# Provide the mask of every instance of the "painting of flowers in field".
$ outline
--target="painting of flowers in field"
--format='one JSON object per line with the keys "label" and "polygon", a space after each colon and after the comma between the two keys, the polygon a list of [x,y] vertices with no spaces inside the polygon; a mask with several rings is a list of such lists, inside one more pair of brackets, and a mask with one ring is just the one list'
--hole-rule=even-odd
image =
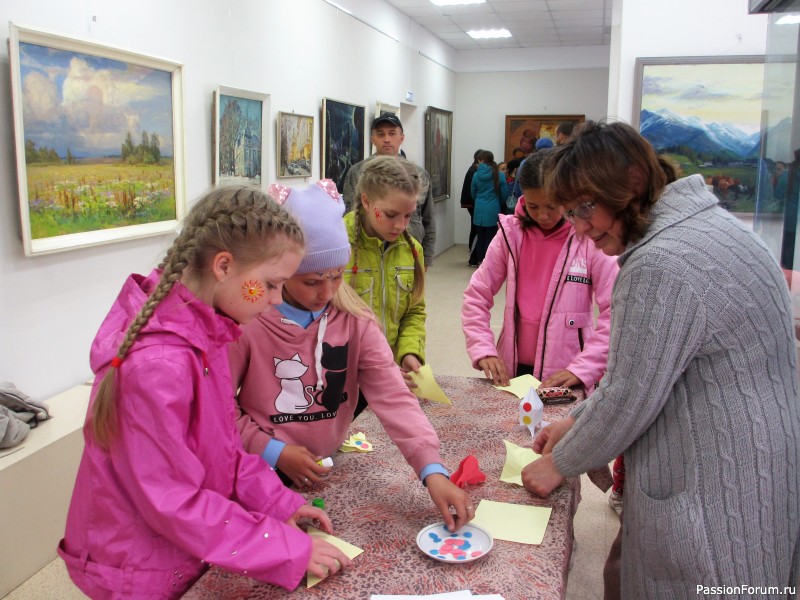
{"label": "painting of flowers in field", "polygon": [[175,71],[171,64],[162,69],[158,61],[132,60],[120,52],[120,59],[95,51],[95,47],[71,44],[61,38],[35,38],[36,43],[24,40],[26,31],[22,29],[14,52],[18,69],[12,68],[18,146],[17,151],[24,239],[27,255],[45,253],[122,239],[162,233],[173,229],[182,212],[176,150],[174,81]]}

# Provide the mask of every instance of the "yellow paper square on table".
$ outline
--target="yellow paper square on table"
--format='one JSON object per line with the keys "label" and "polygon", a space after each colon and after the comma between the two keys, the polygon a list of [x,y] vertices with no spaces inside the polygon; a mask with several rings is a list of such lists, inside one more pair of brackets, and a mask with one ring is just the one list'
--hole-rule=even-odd
{"label": "yellow paper square on table", "polygon": [[412,390],[417,397],[439,403],[451,405],[452,403],[437,383],[432,372],[430,365],[426,364],[421,367],[418,373],[412,372],[409,373],[413,382],[418,386]]}
{"label": "yellow paper square on table", "polygon": [[500,478],[501,481],[522,486],[521,471],[526,465],[541,457],[531,449],[521,447],[507,440],[503,440],[506,450],[506,460]]}
{"label": "yellow paper square on table", "polygon": [[371,452],[375,449],[372,444],[366,440],[366,436],[363,432],[359,432],[348,437],[339,448],[339,452],[357,452],[362,453]]}
{"label": "yellow paper square on table", "polygon": [[[363,549],[357,547],[311,526],[309,526],[306,531],[311,537],[323,539],[340,549],[348,558],[352,559],[364,552]],[[307,572],[307,588],[311,588],[322,580],[321,579]]]}
{"label": "yellow paper square on table", "polygon": [[534,545],[541,544],[553,508],[497,502],[483,499],[478,506],[473,523],[484,528],[490,532],[495,539]]}
{"label": "yellow paper square on table", "polygon": [[520,399],[524,398],[525,396],[531,388],[537,389],[541,385],[540,381],[531,375],[523,375],[509,380],[509,386],[493,386],[497,389],[510,392]]}

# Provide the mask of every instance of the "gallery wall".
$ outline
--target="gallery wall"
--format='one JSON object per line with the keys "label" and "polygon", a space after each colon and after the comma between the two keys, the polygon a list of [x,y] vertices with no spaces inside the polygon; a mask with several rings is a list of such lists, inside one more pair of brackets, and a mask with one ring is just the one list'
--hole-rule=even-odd
{"label": "gallery wall", "polygon": [[[383,3],[371,3],[371,12],[385,8],[378,21],[380,30],[351,17],[321,0],[219,2],[215,0],[140,0],[131,4],[98,0],[6,0],[0,4],[0,23],[7,33],[8,21],[183,63],[186,196],[192,202],[211,185],[212,153],[212,91],[220,85],[269,93],[272,116],[269,169],[271,182],[275,180],[274,120],[277,110],[315,116],[316,132],[312,179],[320,177],[319,114],[322,96],[367,106],[368,118],[374,114],[376,100],[400,106],[408,89],[414,91],[414,102],[401,106],[409,134],[404,148],[411,159],[423,161],[424,116],[427,105],[453,110],[455,73],[442,65],[451,60],[453,51]],[[129,272],[147,273],[158,262],[173,236],[165,235],[42,256],[24,258],[19,237],[19,216],[8,54],[5,43],[0,51],[0,130],[0,199],[0,380],[11,380],[26,393],[41,399],[89,379],[88,355],[92,337]],[[281,179],[281,183],[300,188],[308,183],[305,179]],[[446,203],[437,204],[437,220],[445,222]],[[446,247],[447,235],[442,236],[436,249]]]}
{"label": "gallery wall", "polygon": [[[97,0],[4,0],[0,5],[0,25],[9,21],[178,61],[184,64],[184,116],[187,196],[191,201],[211,185],[211,97],[218,84],[269,93],[272,119],[279,110],[314,115],[319,133],[319,109],[322,96],[364,105],[371,117],[377,100],[401,106],[407,136],[404,148],[411,159],[423,162],[424,109],[430,105],[454,111],[451,200],[436,204],[437,253],[466,238],[467,215],[457,204],[464,173],[476,148],[485,146],[497,152],[502,148],[506,114],[576,113],[595,119],[612,113],[630,119],[635,56],[656,56],[764,53],[766,19],[746,16],[745,0],[677,0],[661,8],[633,0],[614,0],[613,47],[455,52],[381,0],[338,0],[354,13],[352,17],[321,0],[218,2],[214,0],[141,0],[132,4]],[[128,272],[149,272],[172,240],[168,235],[25,259],[20,241],[10,84],[7,75],[0,77],[0,226],[0,378],[10,380],[35,397],[45,397],[88,379],[88,349],[95,332]],[[5,43],[0,51],[0,70],[9,73],[8,54]],[[316,147],[313,176],[319,177],[319,151]],[[301,178],[281,181],[297,187],[306,184]],[[275,174],[274,153],[269,162],[271,180]],[[412,102],[405,102],[407,90],[415,94]]]}

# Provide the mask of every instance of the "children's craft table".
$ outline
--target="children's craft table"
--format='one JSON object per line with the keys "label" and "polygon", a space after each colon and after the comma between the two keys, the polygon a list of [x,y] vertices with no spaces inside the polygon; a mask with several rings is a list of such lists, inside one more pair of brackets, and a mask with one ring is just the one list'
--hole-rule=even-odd
{"label": "children's craft table", "polygon": [[[488,481],[468,488],[475,507],[482,499],[521,504],[553,507],[542,545],[536,546],[496,540],[490,554],[467,564],[443,564],[423,554],[414,542],[420,529],[441,519],[428,494],[369,409],[352,423],[352,433],[362,431],[375,447],[374,453],[334,453],[334,469],[328,481],[305,493],[308,498],[323,497],[337,537],[365,550],[349,568],[307,590],[304,579],[293,593],[212,567],[196,582],[184,599],[276,598],[366,600],[373,594],[429,594],[469,589],[476,594],[500,593],[507,600],[564,599],[573,541],[573,518],[579,499],[579,478],[569,479],[546,499],[539,499],[522,488],[499,480],[505,458],[504,438],[519,445],[531,446],[531,434],[519,425],[517,396],[497,390],[485,379],[441,376],[436,379],[452,402],[452,406],[423,402],[423,408],[440,437],[442,458],[452,472],[466,455],[474,454]],[[568,414],[576,404],[545,406],[545,420],[553,422]]]}

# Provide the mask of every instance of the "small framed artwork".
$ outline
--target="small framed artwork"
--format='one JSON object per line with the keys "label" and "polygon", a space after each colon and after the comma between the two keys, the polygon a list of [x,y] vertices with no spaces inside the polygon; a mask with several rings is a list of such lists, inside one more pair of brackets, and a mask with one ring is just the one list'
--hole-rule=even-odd
{"label": "small framed artwork", "polygon": [[314,116],[299,115],[294,113],[277,112],[277,177],[281,178],[302,177],[310,177],[312,168]]}
{"label": "small framed artwork", "polygon": [[265,188],[267,181],[267,161],[269,109],[269,94],[247,91],[219,85],[214,96],[214,184],[243,183]]}
{"label": "small framed artwork", "polygon": [[425,121],[425,166],[431,178],[432,195],[435,202],[446,199],[450,196],[450,170],[452,146],[452,124],[453,112],[429,106],[426,112]]}
{"label": "small framed artwork", "polygon": [[[684,175],[700,173],[719,200],[720,205],[734,212],[754,212],[756,200],[758,164],[761,147],[762,96],[764,76],[764,56],[709,56],[705,57],[675,57],[637,58],[636,67],[633,125],[653,145],[657,152],[668,155],[679,164]],[[787,72],[787,82],[793,75],[793,68]]]}
{"label": "small framed artwork", "polygon": [[20,27],[11,22],[9,43],[19,200],[24,255],[33,256],[173,232],[185,209],[182,109],[182,67],[180,63],[39,30]]}
{"label": "small framed artwork", "polygon": [[376,108],[375,117],[388,113],[396,115],[399,115],[400,107],[379,101],[376,104]]}
{"label": "small framed artwork", "polygon": [[322,162],[321,177],[333,180],[341,188],[343,176],[348,169],[365,158],[365,142],[366,110],[365,106],[351,104],[328,98],[322,98]]}
{"label": "small framed artwork", "polygon": [[496,162],[512,160],[515,149],[521,148],[526,155],[534,150],[536,141],[545,136],[555,142],[555,130],[560,122],[569,122],[576,125],[585,121],[585,115],[506,115],[504,158]]}

